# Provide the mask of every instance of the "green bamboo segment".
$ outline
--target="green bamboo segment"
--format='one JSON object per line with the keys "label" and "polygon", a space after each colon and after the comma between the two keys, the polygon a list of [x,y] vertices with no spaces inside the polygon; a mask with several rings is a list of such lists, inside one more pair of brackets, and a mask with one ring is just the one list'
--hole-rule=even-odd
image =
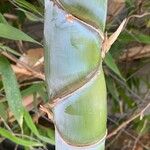
{"label": "green bamboo segment", "polygon": [[68,12],[79,18],[84,21],[102,30],[104,29],[105,25],[106,18],[107,6],[107,0],[88,0],[90,1],[84,0],[59,0],[60,2]]}
{"label": "green bamboo segment", "polygon": [[[69,145],[83,149],[87,149],[85,147],[99,143],[99,145],[88,149],[91,150],[104,150],[104,143],[107,129],[106,128],[107,112],[106,91],[104,75],[102,70],[101,47],[102,40],[99,34],[92,28],[86,24],[89,24],[94,27],[98,27],[102,32],[105,25],[107,4],[107,0],[94,0],[88,2],[84,0],[63,0],[52,2],[54,1],[45,0],[45,23],[44,27],[45,49],[45,68],[47,87],[50,99],[53,100],[60,97],[64,100],[56,104],[53,110],[54,114],[54,120],[57,133],[56,140],[56,150],[74,150]],[[67,17],[69,13],[78,18],[70,20]],[[68,147],[62,144],[59,139],[63,139],[68,146]],[[81,19],[85,24],[80,21],[77,19]]]}
{"label": "green bamboo segment", "polygon": [[88,145],[97,143],[97,142],[105,136],[106,132],[106,93],[104,80],[102,72],[97,79],[89,84],[89,85],[80,91],[75,94],[71,96],[63,102],[59,104],[55,107],[54,112],[55,122],[57,126],[57,130],[59,131],[62,136],[64,140],[71,144],[80,146],[81,145]]}

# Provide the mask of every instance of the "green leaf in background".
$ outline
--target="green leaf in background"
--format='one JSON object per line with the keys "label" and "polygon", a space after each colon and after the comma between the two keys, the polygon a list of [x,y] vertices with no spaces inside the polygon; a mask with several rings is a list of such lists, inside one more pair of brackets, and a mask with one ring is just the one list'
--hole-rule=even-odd
{"label": "green leaf in background", "polygon": [[34,84],[25,89],[21,91],[22,96],[24,97],[32,94],[39,91],[40,89],[41,91],[41,85],[39,82],[38,84]]}
{"label": "green leaf in background", "polygon": [[4,45],[0,43],[0,51],[6,51],[11,53],[17,56],[21,56],[21,54],[7,46]]}
{"label": "green leaf in background", "polygon": [[39,15],[42,16],[42,14],[37,7],[36,7],[30,3],[25,0],[13,0],[14,3],[18,5],[18,6],[26,9]]}
{"label": "green leaf in background", "polygon": [[0,12],[0,23],[8,24],[7,20],[6,20],[2,14]]}
{"label": "green leaf in background", "polygon": [[[4,45],[0,43],[0,52],[2,50],[7,51],[17,56],[21,56],[21,54],[20,54],[14,50],[9,47]],[[0,14],[0,23],[7,24],[8,26],[8,22],[7,21],[1,13]],[[1,30],[2,30],[2,29],[1,28]]]}
{"label": "green leaf in background", "polygon": [[141,121],[140,118],[135,119],[134,122],[134,127],[137,133],[139,133],[140,131],[141,135],[143,135],[147,133],[149,133],[150,129],[150,124],[149,126],[150,120],[150,115],[147,115],[146,117],[145,115]]}
{"label": "green leaf in background", "polygon": [[119,101],[119,93],[116,86],[115,82],[110,78],[108,77],[106,80],[106,82],[107,88],[113,98],[117,101]]}
{"label": "green leaf in background", "polygon": [[12,40],[21,40],[30,42],[35,43],[41,45],[40,43],[33,39],[29,36],[20,30],[7,24],[1,23],[0,24],[0,37],[5,38]]}
{"label": "green leaf in background", "polygon": [[35,135],[39,135],[39,133],[35,125],[32,120],[31,116],[29,114],[25,109],[24,111],[24,118],[26,123],[29,128]]}
{"label": "green leaf in background", "polygon": [[[53,131],[53,136],[49,137],[51,138],[40,135],[38,137],[39,139],[47,143],[54,145],[55,143],[55,139],[52,137],[54,137],[54,133]],[[49,131],[50,131],[50,130],[49,129]]]}
{"label": "green leaf in background", "polygon": [[146,44],[150,44],[150,35],[146,35],[139,32],[136,32],[135,35],[136,39],[137,37],[140,42],[141,43]]}
{"label": "green leaf in background", "polygon": [[[6,98],[8,102],[10,109],[14,115],[21,127],[22,127],[23,120],[23,116],[29,129],[41,140],[45,142],[53,144],[54,142],[54,141],[46,137],[44,137],[41,135],[39,133],[34,123],[33,122],[31,117],[27,111],[23,108],[22,101],[21,93],[20,93],[19,89],[15,76],[14,72],[13,72],[7,59],[3,57],[0,57],[0,72],[2,76],[2,79],[6,95]],[[22,144],[17,142],[18,138],[13,135],[7,131],[3,130],[0,133],[1,135],[19,144],[26,146],[39,146],[42,144],[30,142],[28,144],[28,141],[24,141],[24,139],[20,139],[18,140],[22,140]],[[27,90],[22,93],[23,95],[28,94],[30,93],[28,92],[33,92],[37,90],[37,88],[42,86],[42,88],[44,87],[40,84],[36,84],[38,85],[32,85],[34,86],[29,88],[31,89],[29,91]],[[3,103],[0,103],[0,116],[3,116],[1,117],[5,118],[8,117],[4,114],[5,110]],[[3,134],[6,133],[6,135]]]}
{"label": "green leaf in background", "polygon": [[28,19],[35,22],[43,22],[43,19],[40,17],[39,17],[36,15],[30,12],[23,9],[18,9],[22,11],[23,11]]}
{"label": "green leaf in background", "polygon": [[[42,134],[41,138],[43,138],[44,137],[45,142],[49,143],[54,145],[55,143],[55,131],[51,128],[47,128],[43,126],[39,125],[38,124],[38,129],[40,133],[41,136]],[[46,136],[48,138],[45,139]],[[48,141],[47,142],[47,140],[48,140]]]}
{"label": "green leaf in background", "polygon": [[119,88],[118,90],[120,95],[121,98],[122,96],[122,98],[126,104],[127,104],[128,108],[132,108],[135,107],[136,104],[134,100],[129,96],[128,96],[123,88]]}
{"label": "green leaf in background", "polygon": [[108,53],[105,58],[104,61],[107,66],[115,73],[122,79],[125,80],[122,76],[113,58],[110,53]]}
{"label": "green leaf in background", "polygon": [[30,139],[24,139],[17,137],[10,132],[2,128],[0,128],[0,135],[4,137],[9,139],[17,144],[29,147],[38,146],[43,146],[43,144],[39,142],[34,141]]}
{"label": "green leaf in background", "polygon": [[40,3],[39,4],[44,6],[44,0],[36,0]]}
{"label": "green leaf in background", "polygon": [[14,116],[18,122],[20,126],[22,126],[23,120],[23,115],[24,111],[23,110],[22,99],[19,89],[16,79],[16,77],[12,69],[11,68],[9,63],[7,59],[1,56],[0,57],[0,73],[2,77],[2,80],[6,95],[6,98],[8,102],[8,104],[12,113],[14,114]]}
{"label": "green leaf in background", "polygon": [[6,105],[4,103],[0,103],[0,117],[1,117],[6,121],[8,119],[7,110],[6,112],[7,108]]}
{"label": "green leaf in background", "polygon": [[48,138],[44,136],[40,135],[40,134],[37,129],[34,123],[33,122],[31,117],[27,111],[25,109],[24,114],[24,118],[27,125],[32,132],[41,140],[47,143],[54,144],[54,141],[52,137],[53,137],[53,136],[50,138]]}
{"label": "green leaf in background", "polygon": [[127,43],[131,42],[136,41],[140,43],[146,44],[150,44],[150,36],[143,34],[137,31],[132,32],[134,33],[123,32],[121,33],[118,40],[121,41],[125,42],[123,43]]}
{"label": "green leaf in background", "polygon": [[48,100],[48,95],[46,93],[44,88],[45,88],[43,83],[36,83],[38,84],[34,84],[30,86],[22,91],[21,92],[23,97],[31,94],[38,93],[44,101],[45,102],[49,101]]}

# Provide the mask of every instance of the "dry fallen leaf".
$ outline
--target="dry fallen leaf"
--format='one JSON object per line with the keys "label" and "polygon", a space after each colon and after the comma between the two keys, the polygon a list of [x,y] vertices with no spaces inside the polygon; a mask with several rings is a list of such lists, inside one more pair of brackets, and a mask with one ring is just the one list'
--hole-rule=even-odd
{"label": "dry fallen leaf", "polygon": [[121,55],[120,59],[121,61],[130,60],[138,59],[148,57],[150,57],[150,45],[147,45],[143,46],[139,46],[133,47],[125,51],[124,51],[123,55]]}
{"label": "dry fallen leaf", "polygon": [[39,59],[43,56],[43,48],[34,48],[36,49],[31,49],[27,50],[27,53],[22,55],[20,58],[20,60],[31,66],[32,66],[36,63],[37,63]]}
{"label": "dry fallen leaf", "polygon": [[[36,49],[31,49],[27,50],[27,52],[22,55],[22,56],[18,59],[22,62],[26,64],[32,68],[38,73],[43,74],[44,72],[44,68],[43,61],[44,63],[43,50],[44,52],[43,48],[34,48]],[[22,67],[18,62],[17,65],[12,65],[12,67],[14,71],[17,75],[18,80],[22,81],[26,79],[27,78],[29,78],[29,76],[32,77],[34,76],[31,71],[27,70],[27,69]]]}
{"label": "dry fallen leaf", "polygon": [[108,9],[107,22],[111,22],[115,17],[116,19],[117,14],[118,16],[119,14],[125,6],[125,0],[109,0],[108,3]]}
{"label": "dry fallen leaf", "polygon": [[32,75],[32,73],[25,69],[16,65],[11,65],[11,66],[13,70],[17,75],[21,74],[26,75],[30,75],[28,76]]}

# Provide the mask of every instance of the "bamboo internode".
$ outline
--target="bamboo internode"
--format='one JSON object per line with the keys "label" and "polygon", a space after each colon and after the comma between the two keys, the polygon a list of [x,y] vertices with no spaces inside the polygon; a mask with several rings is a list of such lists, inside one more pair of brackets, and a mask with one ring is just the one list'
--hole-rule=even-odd
{"label": "bamboo internode", "polygon": [[103,34],[106,18],[107,4],[107,0],[95,0],[87,2],[86,0],[79,1],[75,0],[68,1],[66,0],[55,0],[53,1],[45,0],[45,23],[44,27],[45,49],[45,70],[48,93],[54,116],[53,118],[56,130],[56,150],[74,150],[78,149],[85,150],[104,150],[106,134],[107,109],[106,94],[106,88],[102,65],[101,50],[103,39],[104,39]]}

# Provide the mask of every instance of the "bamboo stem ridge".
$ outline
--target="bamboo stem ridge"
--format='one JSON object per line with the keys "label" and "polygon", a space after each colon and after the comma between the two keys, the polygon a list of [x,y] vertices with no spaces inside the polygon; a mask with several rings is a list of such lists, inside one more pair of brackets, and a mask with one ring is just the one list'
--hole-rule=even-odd
{"label": "bamboo stem ridge", "polygon": [[[106,96],[106,89],[104,76],[102,68],[102,60],[100,56],[101,52],[100,51],[103,39],[94,29],[96,28],[103,31],[105,26],[107,4],[107,0],[93,0],[88,2],[85,0],[63,0],[55,1],[45,0],[45,22],[44,27],[45,49],[45,70],[47,86],[49,96],[53,103],[55,98],[65,95],[64,100],[56,104],[53,109],[55,126],[56,128],[56,150],[74,150],[78,149],[85,150],[104,150],[104,146],[106,134],[107,107]],[[92,73],[98,69],[98,74],[92,76]],[[94,76],[94,80],[90,78]],[[74,19],[74,15],[77,19]],[[89,27],[93,25],[93,28]],[[91,74],[91,77],[87,76]]]}

